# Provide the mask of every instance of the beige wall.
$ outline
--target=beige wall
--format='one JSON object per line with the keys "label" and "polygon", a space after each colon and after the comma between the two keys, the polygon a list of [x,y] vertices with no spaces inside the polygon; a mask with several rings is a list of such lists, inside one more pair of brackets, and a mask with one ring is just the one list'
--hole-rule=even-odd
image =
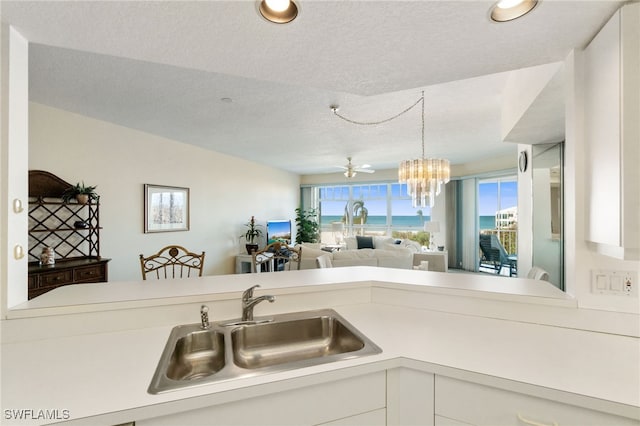
{"label": "beige wall", "polygon": [[[204,275],[234,273],[234,255],[244,248],[238,237],[243,232],[243,226],[252,214],[262,223],[269,219],[294,219],[299,200],[300,176],[244,160],[175,141],[45,106],[37,103],[30,103],[29,168],[50,171],[72,184],[82,181],[89,185],[97,185],[97,191],[101,197],[100,222],[103,228],[101,232],[101,256],[112,259],[109,265],[109,281],[140,280],[139,253],[149,254],[168,244],[180,244],[193,251],[206,251]],[[185,232],[170,232],[147,234],[143,232],[143,187],[145,183],[185,187],[190,188],[190,230]]]}

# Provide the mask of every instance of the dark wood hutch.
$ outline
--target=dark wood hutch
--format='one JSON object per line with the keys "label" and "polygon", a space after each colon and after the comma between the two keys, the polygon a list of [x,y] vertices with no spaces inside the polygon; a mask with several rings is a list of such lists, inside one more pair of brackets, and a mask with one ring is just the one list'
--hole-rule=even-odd
{"label": "dark wood hutch", "polygon": [[[29,175],[29,223],[28,231],[29,237],[28,298],[31,299],[60,286],[83,283],[107,282],[108,276],[107,259],[100,257],[100,246],[99,201],[90,201],[86,204],[81,204],[75,201],[65,202],[61,199],[63,194],[71,185],[48,171],[30,170]],[[55,251],[55,263],[51,265],[40,265],[40,255],[45,247],[52,247]]]}

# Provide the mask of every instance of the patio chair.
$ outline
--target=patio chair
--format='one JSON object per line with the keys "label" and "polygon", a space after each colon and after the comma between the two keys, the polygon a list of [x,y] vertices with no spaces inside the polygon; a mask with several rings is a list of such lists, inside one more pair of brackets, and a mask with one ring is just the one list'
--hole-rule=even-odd
{"label": "patio chair", "polygon": [[156,279],[163,279],[186,278],[193,276],[202,276],[205,253],[204,251],[200,254],[192,253],[183,247],[176,245],[171,245],[161,249],[158,253],[146,257],[142,254],[139,255],[143,281],[147,279],[147,275],[149,274]]}
{"label": "patio chair", "polygon": [[527,275],[527,278],[538,280],[550,281],[549,280],[549,276],[548,272],[541,268],[536,266],[533,266]]}
{"label": "patio chair", "polygon": [[482,234],[481,233],[479,243],[481,252],[480,267],[487,267],[492,269],[499,275],[504,267],[509,267],[509,276],[517,275],[517,255],[509,255],[500,242],[496,235],[488,234],[490,235]]}
{"label": "patio chair", "polygon": [[251,273],[286,271],[284,270],[300,269],[302,250],[300,246],[294,247],[280,241],[276,241],[268,245],[261,250],[252,252]]}

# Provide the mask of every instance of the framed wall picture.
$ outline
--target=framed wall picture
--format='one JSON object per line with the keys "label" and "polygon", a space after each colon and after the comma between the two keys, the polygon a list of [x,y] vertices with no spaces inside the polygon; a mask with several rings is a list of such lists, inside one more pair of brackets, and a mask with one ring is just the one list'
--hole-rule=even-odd
{"label": "framed wall picture", "polygon": [[178,231],[189,231],[189,188],[144,184],[144,233]]}

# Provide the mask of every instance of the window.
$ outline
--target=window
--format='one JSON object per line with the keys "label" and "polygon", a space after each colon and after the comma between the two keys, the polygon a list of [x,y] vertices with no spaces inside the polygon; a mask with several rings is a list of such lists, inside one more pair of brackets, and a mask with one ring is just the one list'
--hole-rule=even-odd
{"label": "window", "polygon": [[430,220],[430,208],[412,208],[411,203],[411,197],[407,195],[407,189],[405,184],[393,183],[374,183],[368,184],[312,187],[312,191],[316,191],[320,216],[321,242],[326,243],[332,243],[340,239],[333,233],[331,224],[337,222],[344,223],[344,235],[383,235],[417,239],[422,234],[422,240],[426,240],[426,234],[422,231],[424,222]]}

